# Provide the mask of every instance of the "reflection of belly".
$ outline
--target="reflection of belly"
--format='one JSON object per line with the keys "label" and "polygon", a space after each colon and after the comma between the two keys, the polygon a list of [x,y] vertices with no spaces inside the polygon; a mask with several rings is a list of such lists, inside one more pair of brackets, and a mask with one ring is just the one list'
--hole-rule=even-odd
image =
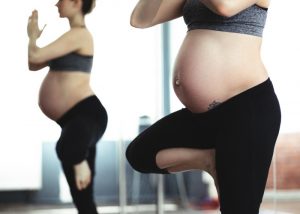
{"label": "reflection of belly", "polygon": [[68,81],[61,81],[53,75],[49,74],[44,80],[41,86],[39,96],[39,105],[43,113],[51,119],[56,120],[59,118],[74,105],[79,101],[92,93],[88,86],[86,87],[76,87]]}
{"label": "reflection of belly", "polygon": [[42,86],[41,87],[39,97],[39,105],[41,109],[45,115],[52,119],[56,119],[57,118],[65,112],[65,109],[67,105],[65,98],[65,96],[61,93],[64,92],[59,89],[61,88],[55,88],[54,84],[52,85],[48,82],[44,82]]}
{"label": "reflection of belly", "polygon": [[231,42],[226,41],[225,46],[218,38],[219,33],[216,31],[217,39],[214,37],[215,32],[209,31],[208,36],[201,31],[201,36],[196,32],[191,31],[185,39],[178,54],[176,61],[173,77],[173,86],[176,94],[183,104],[192,111],[199,112],[207,111],[209,106],[215,102],[223,102],[229,98],[263,81],[267,78],[266,72],[255,49],[253,43],[249,42],[253,47],[246,51],[236,46],[236,38],[232,38],[234,44],[230,44],[231,48],[225,47]]}

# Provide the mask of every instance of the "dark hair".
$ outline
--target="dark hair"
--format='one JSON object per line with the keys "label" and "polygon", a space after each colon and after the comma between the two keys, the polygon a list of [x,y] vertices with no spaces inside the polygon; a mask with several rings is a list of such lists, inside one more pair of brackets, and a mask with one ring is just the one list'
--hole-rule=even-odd
{"label": "dark hair", "polygon": [[82,0],[82,7],[81,12],[82,10],[83,15],[85,15],[89,13],[93,10],[95,2],[95,0]]}

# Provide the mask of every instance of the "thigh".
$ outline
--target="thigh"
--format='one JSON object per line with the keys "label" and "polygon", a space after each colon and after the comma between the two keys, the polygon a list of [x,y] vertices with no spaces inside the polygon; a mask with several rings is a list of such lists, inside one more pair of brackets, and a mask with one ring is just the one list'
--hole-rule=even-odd
{"label": "thigh", "polygon": [[88,118],[78,117],[74,118],[67,123],[62,129],[61,135],[59,139],[60,142],[66,146],[79,149],[85,149],[90,146],[94,145],[98,139],[97,138],[98,134],[96,125],[94,125],[94,122],[89,120]]}
{"label": "thigh", "polygon": [[95,146],[95,145],[99,139],[98,135],[99,136],[97,128],[94,124],[94,122],[90,122],[87,118],[74,118],[67,123],[62,129],[61,135],[57,143],[56,148],[57,153],[60,160],[66,164],[73,165],[79,163],[88,157],[89,149]]}
{"label": "thigh", "polygon": [[167,116],[161,119],[154,124],[139,135],[131,142],[126,151],[127,159],[136,170],[146,172],[154,172],[159,170],[156,164],[156,154],[161,150],[171,148],[212,148],[211,142],[209,140],[209,134],[205,121],[202,121],[198,114],[194,114],[186,109],[182,109]]}

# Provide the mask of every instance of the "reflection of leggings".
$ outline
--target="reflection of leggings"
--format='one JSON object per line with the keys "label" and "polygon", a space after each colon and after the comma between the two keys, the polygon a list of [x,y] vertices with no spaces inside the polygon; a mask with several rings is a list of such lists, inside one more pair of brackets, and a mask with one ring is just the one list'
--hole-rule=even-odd
{"label": "reflection of leggings", "polygon": [[216,167],[220,193],[221,214],[258,214],[260,204],[262,199],[275,144],[279,130],[281,117],[279,104],[271,82],[268,78],[268,80],[231,98],[210,111],[202,113],[193,113],[186,109],[183,109],[173,113],[160,120],[140,134],[127,148],[126,155],[129,162],[135,170],[145,173],[169,173],[166,171],[157,167],[155,159],[157,153],[163,149],[179,147],[202,149],[216,148]]}
{"label": "reflection of leggings", "polygon": [[[61,135],[57,143],[56,148],[57,154],[62,164],[62,167],[69,185],[73,201],[79,212],[79,214],[96,214],[97,212],[96,206],[94,202],[93,189],[93,180],[95,173],[95,166],[96,144],[104,133],[107,123],[107,114],[105,109],[95,95],[93,95],[82,100],[61,117],[57,122],[61,126],[62,130]],[[92,172],[92,177],[91,184],[86,189],[79,191],[76,187],[74,173],[74,165],[79,163],[86,159]]]}

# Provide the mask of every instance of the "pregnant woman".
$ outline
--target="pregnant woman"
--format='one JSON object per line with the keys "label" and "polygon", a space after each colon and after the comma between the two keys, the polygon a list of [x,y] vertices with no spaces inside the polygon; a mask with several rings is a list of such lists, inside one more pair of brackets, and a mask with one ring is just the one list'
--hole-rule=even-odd
{"label": "pregnant woman", "polygon": [[57,154],[61,162],[63,170],[69,185],[74,204],[76,205],[79,214],[96,214],[97,212],[93,194],[93,180],[95,173],[95,166],[96,144],[103,135],[107,125],[107,114],[105,109],[91,88],[90,83],[90,75],[92,67],[93,57],[93,41],[92,36],[86,27],[84,18],[87,13],[91,12],[95,5],[95,0],[59,0],[56,5],[61,18],[68,18],[70,29],[55,41],[46,46],[41,48],[36,45],[36,41],[40,36],[42,32],[38,26],[38,12],[34,10],[29,18],[27,30],[29,39],[28,51],[29,70],[39,70],[49,65],[49,71],[44,80],[40,89],[39,100],[39,105],[44,114],[52,120],[56,121],[62,128],[61,134],[56,146]]}
{"label": "pregnant woman", "polygon": [[260,53],[262,42],[262,36],[269,4],[268,0],[139,0],[131,16],[131,25],[138,28],[147,28],[183,16],[188,29],[187,33],[177,56],[173,77],[173,85],[175,93],[185,107],[161,119],[134,139],[128,147],[126,153],[129,162],[135,170],[145,173],[171,173],[189,170],[205,170],[213,177],[219,194],[221,214],[258,214],[263,195],[275,144],[279,132],[281,116],[279,103],[266,69],[262,61]]}

